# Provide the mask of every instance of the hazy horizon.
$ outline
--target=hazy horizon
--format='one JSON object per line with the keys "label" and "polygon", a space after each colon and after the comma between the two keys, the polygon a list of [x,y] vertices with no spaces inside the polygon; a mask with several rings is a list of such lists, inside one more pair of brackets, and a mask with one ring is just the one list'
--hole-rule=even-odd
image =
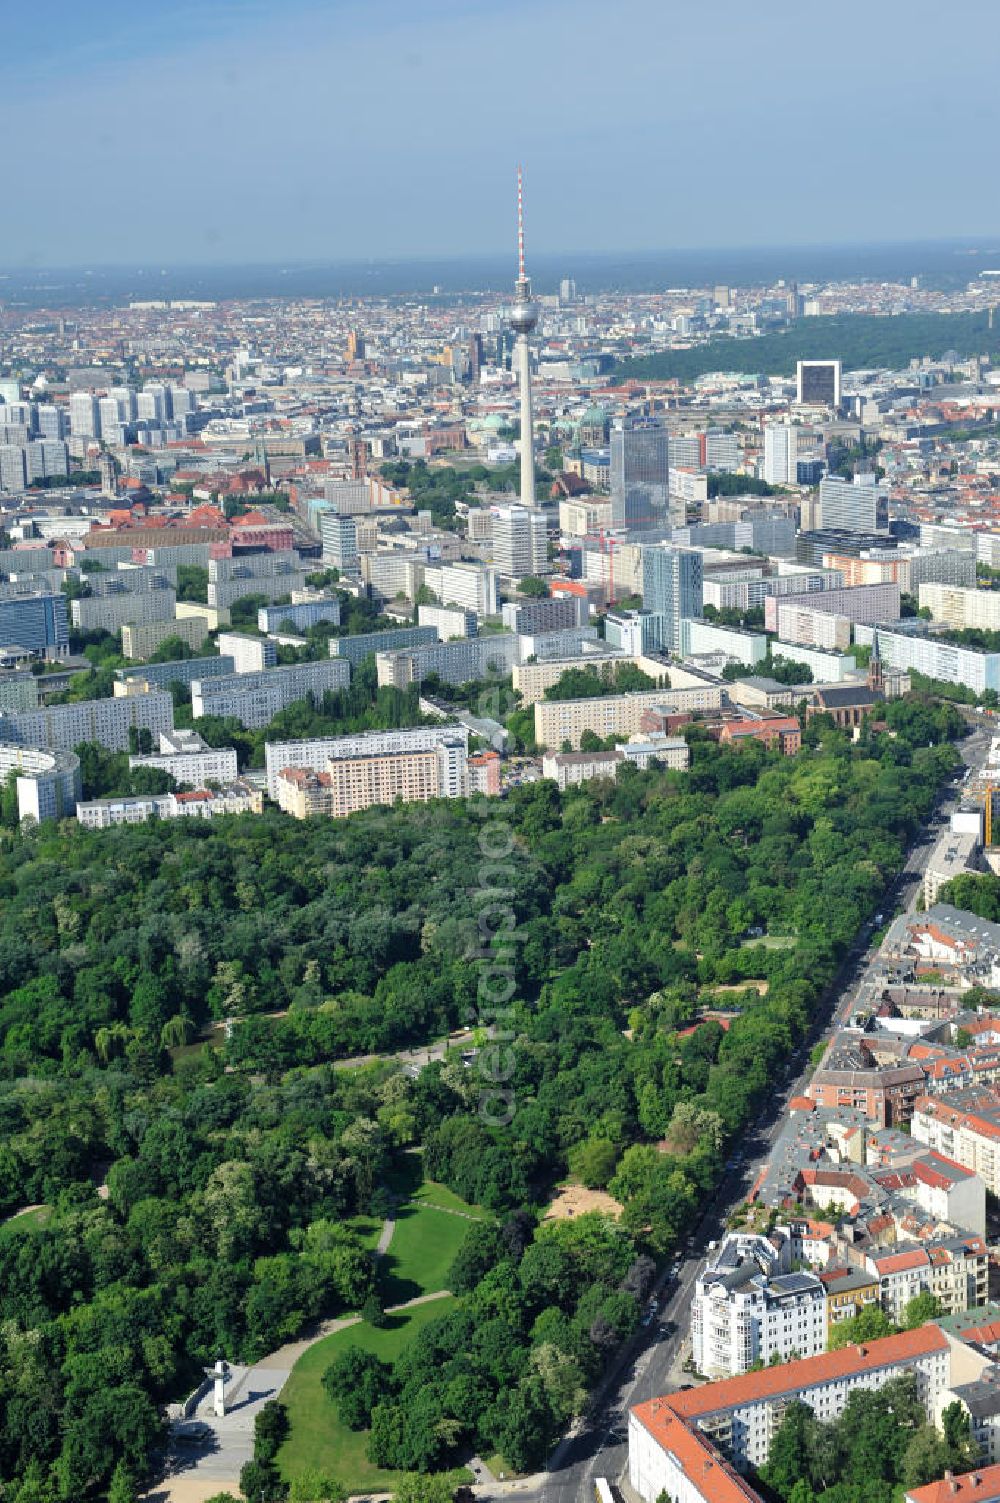
{"label": "hazy horizon", "polygon": [[777,0],[762,9],[727,0],[699,9],[646,0],[620,0],[612,15],[595,0],[511,0],[502,8],[465,0],[428,0],[416,10],[393,0],[370,4],[290,0],[279,10],[258,0],[168,0],[154,9],[108,0],[97,15],[65,0],[52,0],[41,25],[24,7],[7,17],[0,67],[0,122],[19,149],[8,154],[5,258],[11,266],[269,264],[282,261],[344,262],[513,253],[515,163],[525,163],[529,262],[575,245],[594,252],[640,254],[711,246],[873,243],[914,240],[958,205],[981,237],[1000,235],[1000,207],[984,195],[981,151],[954,151],[954,134],[941,124],[959,116],[968,143],[992,140],[1000,111],[992,72],[997,13],[990,0],[954,0],[945,17],[929,0],[882,0],[856,21]]}

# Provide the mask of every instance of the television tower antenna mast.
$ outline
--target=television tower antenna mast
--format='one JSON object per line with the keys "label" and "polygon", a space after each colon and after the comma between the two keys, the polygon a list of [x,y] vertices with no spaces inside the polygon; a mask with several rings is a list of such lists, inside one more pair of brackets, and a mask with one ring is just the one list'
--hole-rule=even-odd
{"label": "television tower antenna mast", "polygon": [[515,286],[515,300],[511,310],[511,325],[517,337],[515,356],[520,392],[520,498],[522,506],[535,508],[535,481],[530,356],[529,337],[538,324],[538,308],[531,296],[531,285],[525,269],[523,201],[523,173],[519,165],[517,175],[518,243],[518,274]]}

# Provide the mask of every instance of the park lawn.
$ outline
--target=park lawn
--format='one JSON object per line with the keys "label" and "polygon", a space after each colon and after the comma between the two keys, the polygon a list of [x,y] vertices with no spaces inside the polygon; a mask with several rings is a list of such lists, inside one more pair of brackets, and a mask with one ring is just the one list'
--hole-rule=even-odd
{"label": "park lawn", "polygon": [[758,937],[746,937],[740,941],[742,948],[751,948],[759,945],[768,949],[782,949],[795,947],[797,940],[794,935],[778,935],[766,934]]}
{"label": "park lawn", "polygon": [[22,1211],[13,1213],[10,1217],[0,1223],[0,1240],[16,1232],[33,1231],[45,1225],[52,1215],[52,1207],[47,1205],[40,1205]]}
{"label": "park lawn", "polygon": [[401,1304],[419,1295],[447,1289],[451,1265],[474,1221],[415,1199],[398,1208],[393,1236],[388,1249],[379,1266],[379,1288],[385,1307]]}
{"label": "park lawn", "polygon": [[[309,1348],[297,1362],[280,1396],[289,1416],[290,1432],[276,1459],[282,1478],[290,1482],[302,1471],[317,1471],[336,1480],[350,1494],[393,1492],[404,1474],[378,1468],[366,1459],[367,1431],[352,1431],[340,1422],[336,1408],[321,1386],[322,1374],[332,1361],[350,1346],[358,1346],[389,1363],[395,1360],[423,1326],[454,1308],[456,1300],[448,1296],[386,1318],[389,1324],[379,1330],[363,1322],[326,1337]],[[464,1471],[455,1482],[473,1480]]]}
{"label": "park lawn", "polygon": [[465,1202],[445,1185],[433,1181],[425,1180],[411,1198],[414,1202],[461,1213],[479,1220],[493,1220],[492,1214],[479,1206]]}
{"label": "park lawn", "polygon": [[348,1219],[345,1223],[347,1229],[357,1236],[366,1250],[375,1253],[383,1225],[382,1221],[369,1216],[358,1215]]}

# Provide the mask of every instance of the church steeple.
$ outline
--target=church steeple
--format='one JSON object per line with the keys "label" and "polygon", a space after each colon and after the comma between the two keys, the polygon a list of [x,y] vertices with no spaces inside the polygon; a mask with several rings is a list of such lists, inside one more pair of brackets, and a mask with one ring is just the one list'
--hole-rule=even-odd
{"label": "church steeple", "polygon": [[884,675],[879,646],[877,628],[873,631],[873,640],[867,679],[868,688],[874,692],[884,695]]}

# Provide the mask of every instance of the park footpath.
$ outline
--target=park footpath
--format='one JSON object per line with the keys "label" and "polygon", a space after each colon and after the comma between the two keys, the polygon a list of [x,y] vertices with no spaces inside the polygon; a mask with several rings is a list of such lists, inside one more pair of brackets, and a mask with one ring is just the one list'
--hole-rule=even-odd
{"label": "park footpath", "polygon": [[[360,1314],[317,1322],[305,1338],[283,1345],[252,1366],[232,1366],[226,1392],[226,1415],[215,1416],[211,1387],[188,1418],[208,1427],[204,1439],[196,1443],[172,1440],[163,1479],[143,1495],[144,1503],[203,1503],[223,1490],[239,1496],[239,1475],[244,1464],[253,1458],[254,1427],[256,1416],[265,1404],[279,1395],[300,1357],[316,1342],[362,1322]],[[450,1295],[450,1290],[422,1294],[386,1310],[390,1314],[404,1312]],[[395,1207],[384,1220],[376,1251],[378,1258],[387,1254],[396,1225]]]}

